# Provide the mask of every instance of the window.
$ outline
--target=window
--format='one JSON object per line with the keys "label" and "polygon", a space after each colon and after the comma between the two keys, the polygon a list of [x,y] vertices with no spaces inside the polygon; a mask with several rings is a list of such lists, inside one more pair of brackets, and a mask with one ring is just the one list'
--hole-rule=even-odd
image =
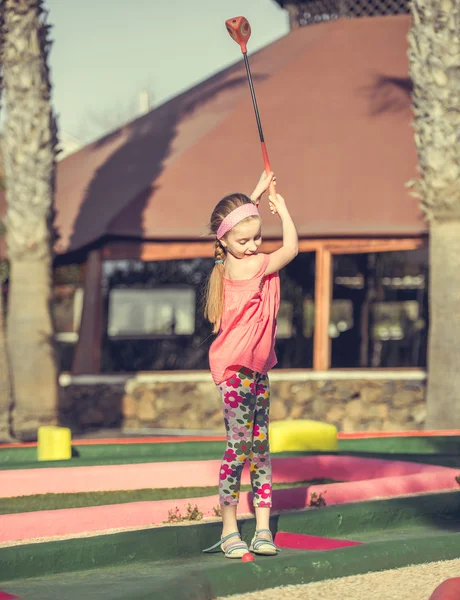
{"label": "window", "polygon": [[280,305],[278,314],[277,319],[277,338],[278,340],[291,338],[293,334],[293,325],[292,321],[293,317],[293,303],[286,301],[280,301]]}
{"label": "window", "polygon": [[337,368],[356,368],[371,367],[375,368],[422,367],[426,365],[428,321],[427,293],[428,287],[428,250],[424,248],[408,251],[335,256],[333,264],[333,301],[331,309],[329,332],[331,339],[331,366]]}
{"label": "window", "polygon": [[330,338],[335,339],[342,335],[354,327],[353,312],[353,305],[351,301],[347,300],[332,300],[329,327],[329,334]]}
{"label": "window", "polygon": [[196,258],[188,260],[155,261],[123,260],[104,261],[104,313],[106,334],[102,343],[102,372],[124,372],[158,370],[188,370],[208,368],[208,350],[213,338],[210,325],[204,318],[201,302],[209,275],[213,266],[213,259]]}
{"label": "window", "polygon": [[58,342],[69,343],[73,343],[77,342],[83,304],[83,299],[84,293],[82,288],[77,288],[72,285],[55,285],[53,292],[53,315],[55,326],[55,338]]}
{"label": "window", "polygon": [[136,338],[150,336],[193,335],[195,328],[195,291],[193,287],[177,286],[165,286],[151,289],[138,289],[116,288],[111,290],[109,299],[108,332],[109,337],[115,337]]}
{"label": "window", "polygon": [[280,272],[281,286],[281,295],[280,308],[277,319],[277,331],[276,350],[279,368],[312,368],[313,362],[314,305],[315,269],[315,253],[301,253]]}
{"label": "window", "polygon": [[74,352],[78,338],[83,305],[84,292],[83,287],[83,268],[77,264],[57,266],[53,272],[53,291],[52,312],[55,329],[55,339],[59,357],[60,369],[64,371],[71,370]]}

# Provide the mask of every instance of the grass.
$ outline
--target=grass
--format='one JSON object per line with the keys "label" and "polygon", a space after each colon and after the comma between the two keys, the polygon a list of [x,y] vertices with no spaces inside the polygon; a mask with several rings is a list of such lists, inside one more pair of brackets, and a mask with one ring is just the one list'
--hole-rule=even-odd
{"label": "grass", "polygon": [[[106,445],[102,444],[86,445],[73,444],[73,458],[67,461],[38,461],[36,447],[0,448],[0,470],[20,469],[61,468],[88,466],[200,460],[220,460],[225,448],[225,442],[204,442],[196,441],[191,442],[151,444],[152,443]],[[437,436],[435,437],[401,437],[339,440],[339,452],[289,452],[276,454],[272,457],[307,456],[328,454],[342,456],[350,455],[391,460],[401,460],[460,467],[460,436]]]}
{"label": "grass", "polygon": [[[216,486],[209,487],[194,487],[147,489],[100,492],[91,492],[68,494],[47,494],[15,497],[11,498],[0,498],[0,514],[14,514],[18,513],[71,508],[77,508],[136,502],[204,497],[216,494]],[[337,483],[328,479],[317,479],[302,482],[274,484],[273,489],[300,487],[317,484]],[[250,485],[242,485],[241,491],[251,491]]]}

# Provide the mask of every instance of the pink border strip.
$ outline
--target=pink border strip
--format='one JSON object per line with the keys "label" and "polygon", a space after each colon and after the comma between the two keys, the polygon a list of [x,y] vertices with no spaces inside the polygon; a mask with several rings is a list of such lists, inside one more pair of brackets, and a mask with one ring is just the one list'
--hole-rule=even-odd
{"label": "pink border strip", "polygon": [[[44,511],[7,515],[0,515],[0,542],[11,542],[62,536],[74,536],[82,533],[110,531],[114,529],[143,528],[163,523],[168,517],[168,511],[177,507],[184,514],[189,503],[198,506],[205,516],[213,516],[213,507],[218,504],[218,495],[208,497],[150,502],[143,502],[60,510]],[[343,503],[403,496],[418,493],[439,491],[458,490],[458,485],[455,480],[456,469],[446,469],[403,476],[393,476],[365,481],[336,484],[311,486],[307,488],[299,488],[279,490],[274,491],[274,510],[280,511],[306,508],[313,493],[321,494],[329,506]],[[240,497],[239,514],[253,512],[251,493],[242,493]]]}
{"label": "pink border strip", "polygon": [[[0,498],[28,495],[55,493],[68,493],[185,487],[203,487],[217,485],[220,461],[201,461],[154,463],[82,467],[69,467],[0,471]],[[432,473],[450,471],[447,467],[417,463],[345,456],[326,456],[272,458],[274,483],[288,483],[316,479],[330,479],[340,481],[359,481],[392,476],[404,476],[419,473]],[[250,483],[247,467],[243,474],[243,483]]]}

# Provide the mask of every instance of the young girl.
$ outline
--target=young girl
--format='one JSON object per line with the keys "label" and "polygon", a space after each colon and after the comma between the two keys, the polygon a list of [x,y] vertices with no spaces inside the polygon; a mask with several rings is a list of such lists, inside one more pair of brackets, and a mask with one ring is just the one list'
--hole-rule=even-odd
{"label": "young girl", "polygon": [[270,509],[272,504],[271,467],[268,439],[269,415],[269,382],[267,373],[277,362],[274,350],[276,330],[276,317],[279,307],[279,270],[290,262],[298,254],[298,238],[296,230],[283,198],[279,195],[269,197],[269,209],[281,219],[283,235],[283,247],[270,254],[257,253],[261,242],[261,219],[257,208],[260,198],[275,178],[272,173],[262,175],[251,197],[238,193],[227,196],[218,203],[211,216],[210,230],[215,236],[215,265],[210,277],[204,314],[214,327],[213,331],[218,334],[210,349],[209,356],[211,373],[222,397],[225,427],[227,432],[227,445],[220,471],[219,494],[223,524],[222,539],[204,553],[221,548],[227,558],[240,558],[249,551],[247,544],[239,538],[237,523],[237,509],[242,471],[245,463],[249,459],[256,520],[256,530],[249,550],[258,554],[271,555],[278,553],[269,528]]}

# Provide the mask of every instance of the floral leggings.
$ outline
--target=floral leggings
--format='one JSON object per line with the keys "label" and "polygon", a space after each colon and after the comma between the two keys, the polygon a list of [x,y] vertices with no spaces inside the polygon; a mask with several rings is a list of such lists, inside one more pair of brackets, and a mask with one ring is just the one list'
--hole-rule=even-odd
{"label": "floral leggings", "polygon": [[268,436],[270,396],[268,375],[258,373],[243,367],[233,376],[218,386],[222,396],[225,427],[227,432],[227,446],[220,469],[219,496],[221,505],[238,505],[242,471],[247,458],[250,463],[250,475],[253,494],[253,503],[255,507],[272,507],[272,475]]}

